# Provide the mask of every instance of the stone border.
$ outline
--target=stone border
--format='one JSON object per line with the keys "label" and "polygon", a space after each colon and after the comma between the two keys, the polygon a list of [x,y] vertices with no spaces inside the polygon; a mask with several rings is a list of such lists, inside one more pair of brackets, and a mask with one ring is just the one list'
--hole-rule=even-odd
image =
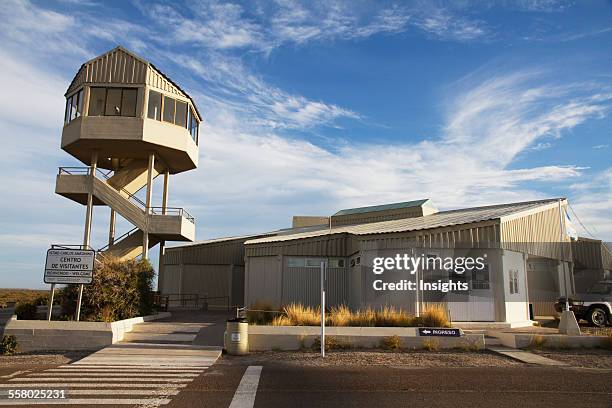
{"label": "stone border", "polygon": [[19,352],[70,350],[96,350],[120,341],[124,338],[124,335],[132,330],[134,325],[148,321],[156,320],[172,316],[169,312],[162,312],[157,314],[127,319],[109,323],[103,322],[50,321],[42,320],[9,320],[4,329],[4,335],[14,335],[17,339]]}
{"label": "stone border", "polygon": [[[380,341],[387,337],[396,336],[400,337],[400,347],[404,349],[422,349],[428,346],[440,349],[459,349],[480,350],[485,348],[484,334],[467,334],[463,333],[461,337],[420,337],[416,327],[326,327],[326,337],[332,337],[334,341],[349,348],[380,348]],[[320,338],[320,328],[316,326],[269,326],[249,325],[248,329],[249,351],[298,350],[304,348],[311,348],[316,339]]]}
{"label": "stone border", "polygon": [[605,336],[583,335],[577,336],[558,334],[519,333],[511,333],[488,331],[486,335],[499,339],[500,343],[504,346],[517,349],[524,349],[532,346],[545,349],[549,348],[553,349],[558,348],[590,348],[603,347],[609,339]]}

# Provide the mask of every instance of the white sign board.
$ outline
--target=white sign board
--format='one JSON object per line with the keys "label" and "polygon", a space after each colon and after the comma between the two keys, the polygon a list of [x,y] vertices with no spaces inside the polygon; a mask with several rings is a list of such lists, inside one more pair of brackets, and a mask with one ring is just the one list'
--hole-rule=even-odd
{"label": "white sign board", "polygon": [[95,251],[91,250],[55,249],[49,249],[47,253],[44,277],[44,282],[50,284],[90,284],[93,279],[93,269],[94,265]]}

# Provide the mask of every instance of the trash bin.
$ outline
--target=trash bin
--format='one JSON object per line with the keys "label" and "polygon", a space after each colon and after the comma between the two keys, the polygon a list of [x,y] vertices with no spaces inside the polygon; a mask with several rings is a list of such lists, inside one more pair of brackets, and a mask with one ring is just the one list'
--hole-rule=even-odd
{"label": "trash bin", "polygon": [[248,338],[248,321],[244,318],[235,318],[227,320],[226,329],[224,336],[224,345],[228,354],[233,355],[245,355],[249,353]]}

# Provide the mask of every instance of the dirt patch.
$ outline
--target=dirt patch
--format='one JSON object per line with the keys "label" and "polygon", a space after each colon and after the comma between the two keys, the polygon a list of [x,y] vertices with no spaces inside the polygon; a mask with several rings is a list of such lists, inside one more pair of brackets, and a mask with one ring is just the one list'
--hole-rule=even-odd
{"label": "dirt patch", "polygon": [[326,353],[326,357],[322,358],[318,352],[309,351],[281,352],[272,351],[252,353],[247,356],[233,356],[225,355],[219,360],[219,364],[260,365],[265,364],[280,364],[318,366],[383,366],[407,368],[412,367],[499,367],[518,366],[523,364],[510,359],[487,351],[477,352],[447,351],[433,352],[424,352],[416,351],[406,352],[384,351],[379,350],[375,351],[331,351]]}
{"label": "dirt patch", "polygon": [[600,328],[594,327],[582,327],[581,325],[581,332],[584,334],[602,336],[612,336],[612,327],[604,327]]}
{"label": "dirt patch", "polygon": [[534,353],[548,358],[566,363],[571,366],[576,367],[607,369],[612,369],[612,351],[599,349],[582,349],[580,350],[560,350],[550,351],[546,350],[540,351],[533,351]]}
{"label": "dirt patch", "polygon": [[80,359],[92,353],[89,352],[82,352],[68,351],[66,352],[46,353],[18,354],[6,356],[0,356],[0,367],[5,368],[26,368],[44,366],[51,366],[67,364]]}

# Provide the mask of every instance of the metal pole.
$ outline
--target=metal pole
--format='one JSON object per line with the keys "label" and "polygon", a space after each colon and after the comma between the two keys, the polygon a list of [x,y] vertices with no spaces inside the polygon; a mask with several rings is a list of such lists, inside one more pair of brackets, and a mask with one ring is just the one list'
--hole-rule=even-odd
{"label": "metal pole", "polygon": [[325,261],[321,261],[321,342],[320,340],[321,346],[321,356],[325,358],[325,268],[326,264]]}
{"label": "metal pole", "polygon": [[568,290],[567,289],[565,265],[565,248],[564,243],[565,233],[564,222],[561,205],[561,198],[558,201],[559,218],[560,222],[560,240],[561,250],[563,279],[563,283],[565,295],[565,310],[568,311],[570,310]]}
{"label": "metal pole", "polygon": [[54,298],[54,293],[55,285],[53,282],[51,285],[50,292],[49,307],[48,305],[47,320],[50,321],[51,321],[52,314],[52,310]]}
{"label": "metal pole", "polygon": [[[415,298],[416,302],[415,307],[415,315],[416,317],[420,317],[420,306],[419,279],[419,268],[415,268],[415,281],[416,285],[415,292]],[[414,258],[415,254],[414,248],[411,252]]]}

